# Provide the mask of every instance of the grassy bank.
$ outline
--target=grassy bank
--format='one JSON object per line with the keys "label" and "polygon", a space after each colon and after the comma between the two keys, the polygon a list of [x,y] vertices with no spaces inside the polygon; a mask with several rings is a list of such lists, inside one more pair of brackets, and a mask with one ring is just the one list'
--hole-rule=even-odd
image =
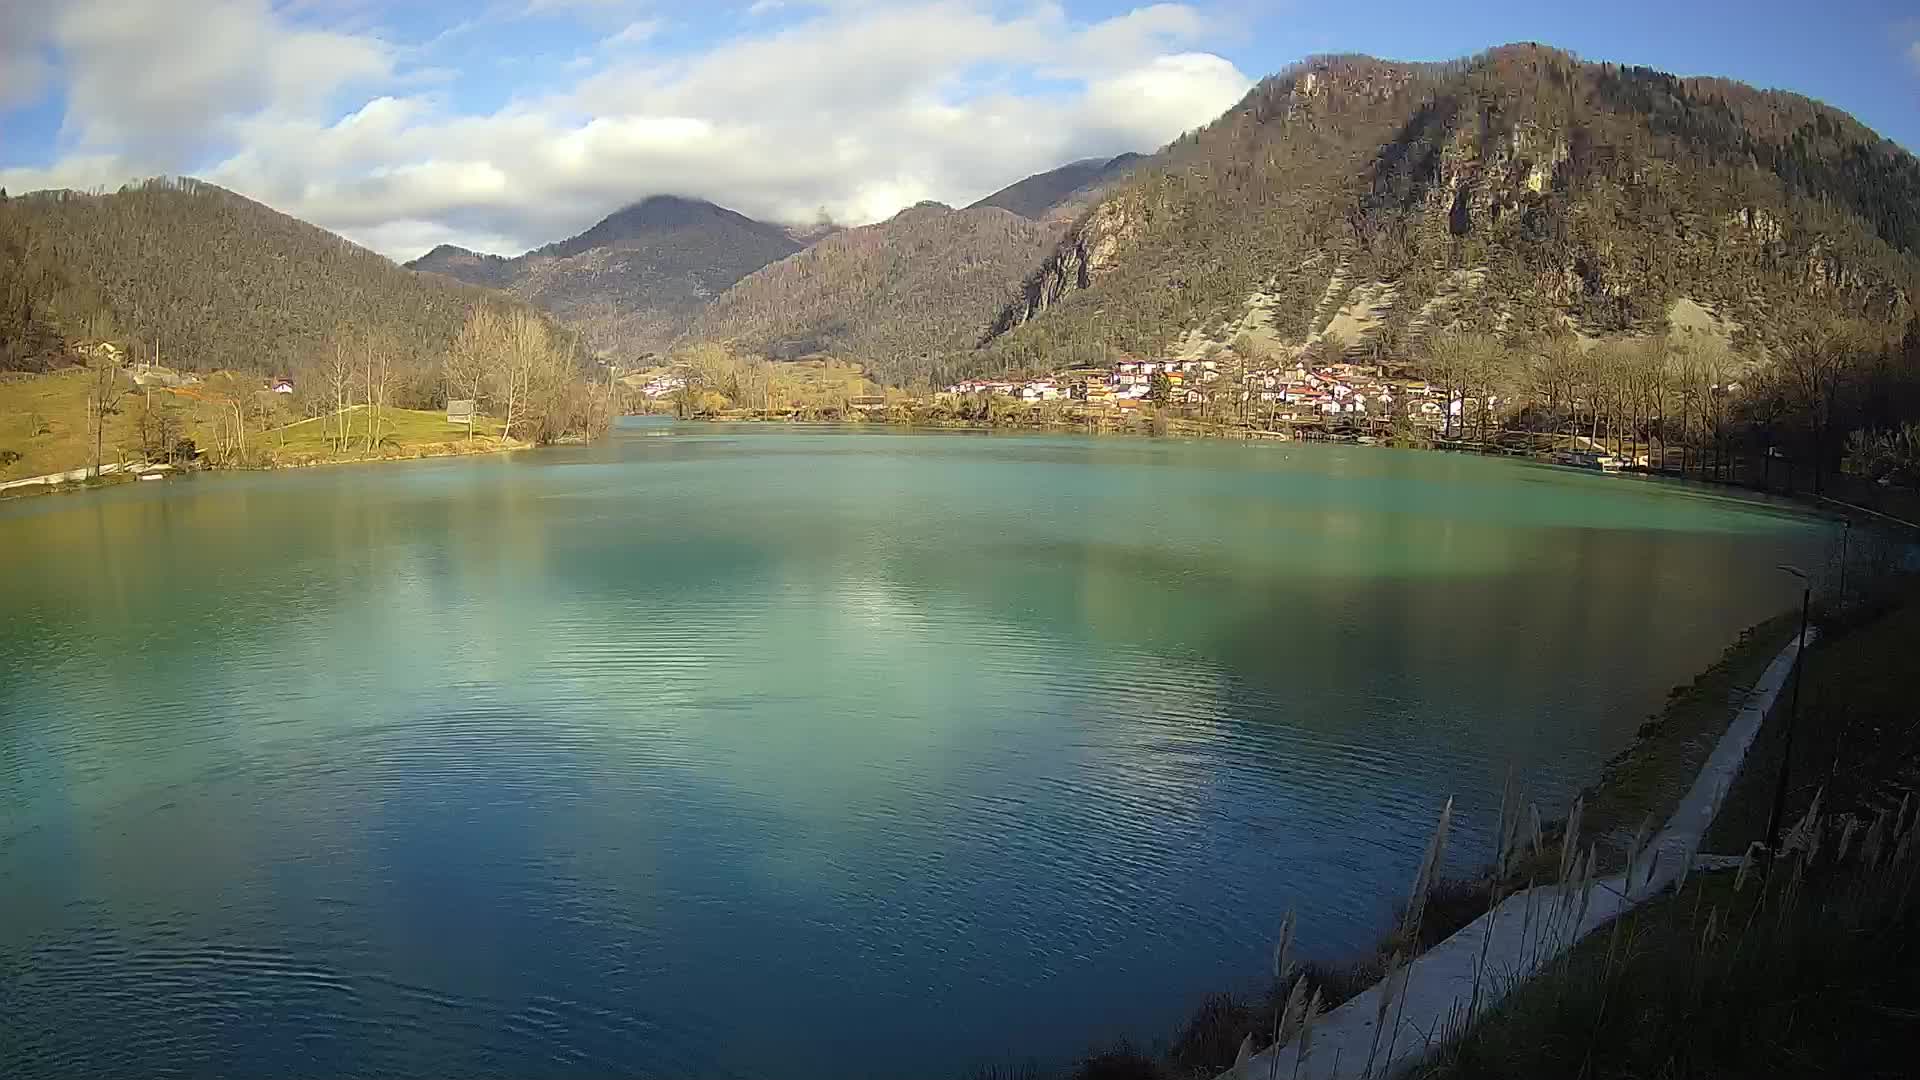
{"label": "grassy bank", "polygon": [[[376,414],[361,405],[344,413],[346,440],[340,445],[341,415],[304,419],[276,414],[284,405],[268,394],[268,412],[252,414],[242,450],[232,440],[230,409],[179,392],[129,390],[108,417],[101,441],[101,463],[144,460],[157,433],[164,430],[169,441],[188,440],[202,455],[179,465],[264,468],[489,452],[502,449],[499,420],[480,417],[470,439],[466,425],[449,423],[443,412],[386,408]],[[89,371],[76,368],[40,375],[0,378],[0,482],[84,468],[94,463],[94,442],[88,399]],[[53,488],[28,487],[19,493],[39,493]]]}
{"label": "grassy bank", "polygon": [[[465,424],[450,424],[443,412],[386,408],[376,418],[364,406],[348,412],[345,445],[337,446],[341,418],[337,415],[307,419],[249,436],[248,456],[257,467],[283,467],[355,461],[386,460],[491,452],[519,444],[502,444],[500,421],[490,418],[477,418],[471,439]],[[373,428],[371,443],[368,428]]]}
{"label": "grassy bank", "polygon": [[1427,1080],[1529,1080],[1540,1077],[1911,1077],[1914,1051],[1920,1040],[1920,923],[1912,903],[1916,872],[1909,828],[1903,839],[1865,858],[1857,834],[1843,861],[1834,859],[1838,837],[1828,822],[1825,852],[1785,859],[1765,881],[1756,870],[1700,874],[1585,940],[1543,975],[1520,989],[1465,1037],[1445,1046],[1411,1075]]}
{"label": "grassy bank", "polygon": [[[70,470],[91,464],[93,450],[87,403],[88,372],[78,368],[46,375],[0,375],[0,482]],[[136,422],[130,414],[110,415],[103,441],[108,460],[118,460],[118,447],[136,432]]]}
{"label": "grassy bank", "polygon": [[1621,854],[1639,827],[1651,820],[1656,828],[1667,821],[1693,782],[1751,688],[1779,652],[1798,633],[1798,612],[1785,612],[1745,631],[1717,662],[1686,685],[1673,687],[1663,709],[1641,725],[1634,743],[1604,765],[1596,782],[1582,793],[1582,832],[1597,839],[1603,871],[1619,870]]}

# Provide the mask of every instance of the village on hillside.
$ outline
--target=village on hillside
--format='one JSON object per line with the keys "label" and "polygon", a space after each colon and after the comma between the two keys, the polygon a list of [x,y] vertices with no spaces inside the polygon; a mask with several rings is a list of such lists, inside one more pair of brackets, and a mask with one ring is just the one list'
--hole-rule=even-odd
{"label": "village on hillside", "polygon": [[[1027,377],[972,378],[933,391],[932,399],[947,403],[990,398],[1029,404],[1058,402],[1076,411],[1134,412],[1150,405],[1197,411],[1225,412],[1255,423],[1363,426],[1405,420],[1443,434],[1480,414],[1481,401],[1456,389],[1449,392],[1422,379],[1388,376],[1380,366],[1353,362],[1310,363],[1304,359],[1254,370],[1212,359],[1120,360],[1107,367],[1078,367]],[[675,364],[628,378],[630,387],[641,398],[663,403],[703,382],[697,373]],[[899,401],[903,391],[850,398],[848,411],[873,411],[859,406]],[[1486,398],[1489,409],[1499,406],[1499,398]]]}
{"label": "village on hillside", "polygon": [[905,423],[983,423],[993,426],[1071,425],[1120,430],[1152,420],[1231,427],[1260,438],[1345,438],[1369,440],[1398,432],[1429,442],[1463,439],[1493,423],[1503,401],[1388,372],[1380,365],[1330,358],[1323,363],[1304,357],[1254,366],[1227,356],[1218,358],[1145,360],[1121,357],[1106,366],[1079,366],[1036,375],[968,379],[918,393],[881,386],[862,376],[858,366],[817,358],[769,369],[844,369],[840,378],[812,376],[812,385],[786,385],[782,394],[748,390],[739,362],[719,373],[684,362],[631,373],[624,379],[638,411],[671,410],[682,416],[712,419],[895,419]]}
{"label": "village on hillside", "polygon": [[[1001,395],[1023,403],[1064,400],[1128,410],[1150,403],[1195,407],[1224,407],[1253,421],[1296,424],[1346,420],[1356,425],[1405,418],[1414,424],[1439,431],[1458,426],[1463,417],[1478,414],[1480,402],[1457,391],[1447,395],[1424,380],[1388,377],[1379,366],[1346,362],[1312,365],[1300,359],[1289,365],[1234,372],[1213,359],[1199,360],[1122,360],[1107,368],[1078,368],[1032,379],[971,379],[952,384],[941,391],[944,396]],[[1486,405],[1497,406],[1497,398],[1488,397]]]}

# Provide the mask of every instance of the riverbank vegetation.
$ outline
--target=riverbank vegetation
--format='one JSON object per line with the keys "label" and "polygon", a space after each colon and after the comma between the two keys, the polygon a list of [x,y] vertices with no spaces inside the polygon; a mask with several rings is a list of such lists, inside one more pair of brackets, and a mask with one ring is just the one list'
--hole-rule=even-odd
{"label": "riverbank vegetation", "polygon": [[1827,316],[1799,324],[1764,357],[1737,351],[1713,332],[1589,340],[1569,332],[1526,339],[1437,331],[1415,344],[1354,360],[1326,340],[1296,354],[1242,337],[1186,366],[1186,378],[1154,383],[1143,398],[1127,397],[1119,365],[1137,363],[1107,349],[1072,369],[1018,373],[969,392],[949,392],[920,382],[869,391],[858,409],[829,395],[801,409],[763,388],[780,380],[785,366],[709,343],[667,358],[680,388],[664,399],[682,416],[733,419],[854,419],[917,427],[1112,432],[1193,436],[1361,439],[1398,446],[1538,455],[1557,450],[1605,454],[1628,467],[1762,490],[1836,497],[1915,520],[1920,514],[1920,325],[1915,319],[1896,337],[1878,322]]}
{"label": "riverbank vegetation", "polygon": [[782,419],[808,421],[858,419],[865,415],[854,406],[900,398],[869,379],[861,365],[822,356],[781,362],[738,353],[721,345],[699,344],[674,353],[664,364],[631,373],[623,379],[632,412],[669,412],[683,419],[748,420]]}

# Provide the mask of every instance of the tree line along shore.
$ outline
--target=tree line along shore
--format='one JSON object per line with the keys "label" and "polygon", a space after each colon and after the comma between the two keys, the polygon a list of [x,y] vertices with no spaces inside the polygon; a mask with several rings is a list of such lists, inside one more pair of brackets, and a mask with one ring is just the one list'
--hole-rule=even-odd
{"label": "tree line along shore", "polygon": [[1571,454],[1615,466],[1781,492],[1832,496],[1920,521],[1920,426],[1908,418],[1920,414],[1920,318],[1896,337],[1860,319],[1831,318],[1808,322],[1762,361],[1737,353],[1716,336],[1687,334],[1589,342],[1569,334],[1518,343],[1483,334],[1441,332],[1407,355],[1351,356],[1327,340],[1301,350],[1272,350],[1243,337],[1201,359],[1152,361],[1110,351],[1103,362],[973,379],[943,387],[878,385],[856,364],[821,356],[798,365],[739,354],[717,343],[690,347],[627,375],[628,409],[710,420],[784,420],[895,424],[900,426],[1363,441],[1389,445],[1534,455]]}
{"label": "tree line along shore", "polygon": [[133,478],[143,468],[268,468],[490,452],[598,438],[622,409],[622,396],[608,364],[582,358],[571,336],[524,307],[477,303],[443,352],[427,358],[401,347],[383,329],[342,326],[322,348],[288,365],[287,373],[266,377],[228,370],[203,373],[168,365],[156,346],[115,334],[110,319],[95,318],[89,336],[71,346],[71,362],[41,373],[0,374],[0,484],[81,469],[81,486]]}

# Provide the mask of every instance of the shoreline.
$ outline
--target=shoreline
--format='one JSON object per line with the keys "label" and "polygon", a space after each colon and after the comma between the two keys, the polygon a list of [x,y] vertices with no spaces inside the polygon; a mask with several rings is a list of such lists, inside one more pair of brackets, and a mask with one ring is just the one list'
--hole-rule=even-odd
{"label": "shoreline", "polygon": [[1002,424],[972,420],[901,420],[860,416],[811,418],[794,415],[714,415],[680,418],[670,413],[648,412],[626,414],[635,417],[661,417],[683,423],[808,426],[882,429],[903,432],[1056,435],[1159,439],[1203,439],[1227,442],[1301,442],[1412,450],[1521,460],[1594,475],[1695,484],[1715,491],[1785,500],[1806,513],[1849,519],[1855,523],[1895,525],[1920,534],[1920,521],[1808,489],[1764,486],[1679,470],[1638,466],[1606,471],[1563,465],[1550,460],[1551,451],[1526,452],[1491,444],[1451,440],[1398,441],[1373,436],[1324,434],[1308,436],[1292,431],[1230,427],[1182,418],[1169,419],[1167,431],[1142,430],[1138,424],[1092,426],[1077,422]]}
{"label": "shoreline", "polygon": [[[1783,612],[1744,629],[1707,668],[1669,691],[1666,701],[1569,801],[1581,804],[1579,834],[1594,846],[1595,877],[1619,877],[1627,868],[1636,825],[1667,838],[1705,786],[1722,798],[1731,781],[1706,784],[1709,769],[1725,772],[1725,744],[1748,719],[1756,695],[1781,689],[1781,659],[1796,649],[1799,612]],[[1168,1037],[1143,1044],[1161,1048],[1151,1057],[1126,1040],[1106,1053],[1130,1055],[1159,1075],[1200,1080],[1266,1075],[1274,1058],[1273,1019],[1297,981],[1308,980],[1325,995],[1313,1056],[1301,1063],[1300,1075],[1328,1079],[1364,1062],[1375,1024],[1376,1008],[1394,956],[1406,944],[1398,938],[1404,903],[1372,953],[1297,964],[1294,976],[1246,999],[1233,990],[1218,991],[1193,1004]],[[1493,913],[1530,905],[1536,935],[1549,904],[1538,899],[1559,890],[1558,853],[1567,820],[1566,806],[1550,814],[1539,807],[1543,856],[1515,856],[1518,866],[1498,881],[1491,865],[1449,876],[1436,867],[1418,942],[1393,976],[1400,995],[1429,999],[1432,1014],[1443,1018],[1471,1001],[1476,1015],[1487,1013],[1499,995],[1519,989],[1526,981],[1509,979],[1490,997],[1490,981],[1471,991],[1483,937],[1469,928],[1512,921]],[[1406,1055],[1426,1042],[1423,1028],[1401,1042],[1393,1055],[1401,1069],[1416,1063]],[[1342,1029],[1360,1048],[1358,1060],[1337,1061],[1325,1044],[1342,1040]],[[1281,1045],[1280,1076],[1293,1073],[1296,1042]],[[1253,1065],[1235,1065],[1236,1050],[1250,1037]],[[1541,957],[1537,948],[1499,957],[1504,962]],[[1442,960],[1442,974],[1426,976],[1422,965]],[[1635,904],[1654,894],[1637,879]],[[1711,822],[1692,823],[1687,826],[1704,837]],[[1526,794],[1518,791],[1516,813],[1525,813]],[[1582,938],[1577,933],[1556,948],[1569,949]],[[1466,983],[1449,975],[1465,965]],[[1637,872],[1651,876],[1643,859]],[[1625,904],[1607,920],[1632,909]],[[988,1072],[963,1074],[986,1080]],[[1764,712],[1751,726],[1763,726]]]}
{"label": "shoreline", "polygon": [[425,444],[399,452],[360,457],[338,457],[244,465],[201,465],[183,468],[166,464],[131,462],[102,463],[102,474],[63,479],[49,478],[91,472],[92,465],[36,477],[19,478],[0,486],[0,502],[46,495],[76,494],[140,481],[149,477],[169,478],[204,473],[272,472],[336,466],[385,464],[441,458],[472,457],[512,453],[537,448],[532,444],[516,440],[508,444],[470,447],[455,443]]}
{"label": "shoreline", "polygon": [[[1256,1075],[1273,1068],[1315,1080],[1339,1080],[1343,1056],[1348,1067],[1370,1061],[1387,1035],[1379,1074],[1388,1076],[1423,1062],[1432,1050],[1434,1035],[1460,1034],[1583,939],[1648,902],[1688,872],[1706,844],[1709,831],[1760,730],[1797,664],[1801,642],[1795,637],[1780,649],[1724,726],[1684,794],[1650,838],[1645,825],[1626,850],[1624,865],[1598,875],[1589,864],[1584,883],[1566,877],[1512,892],[1470,924],[1409,959],[1403,976],[1384,980],[1320,1017],[1319,1045],[1301,1037],[1272,1047],[1221,1073],[1218,1080]],[[1818,637],[1810,632],[1805,643],[1811,649]]]}

